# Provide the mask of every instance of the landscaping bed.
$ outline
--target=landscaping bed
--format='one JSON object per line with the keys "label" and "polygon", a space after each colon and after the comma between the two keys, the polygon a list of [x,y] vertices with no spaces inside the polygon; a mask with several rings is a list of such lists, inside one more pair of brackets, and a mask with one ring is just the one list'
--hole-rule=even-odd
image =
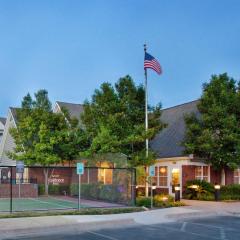
{"label": "landscaping bed", "polygon": [[[214,197],[215,192],[214,185],[203,180],[194,180],[192,181],[188,181],[185,187],[186,190],[185,190],[183,194],[183,198],[188,199],[195,200],[199,200],[214,201],[215,199],[215,195]],[[220,200],[224,201],[233,200],[240,200],[240,185],[238,184],[230,184],[232,185],[221,186],[220,191]]]}
{"label": "landscaping bed", "polygon": [[[173,197],[170,195],[162,194],[158,194],[153,197],[153,207],[158,208],[176,207],[180,206],[184,206],[185,204],[179,201],[174,202],[174,197]],[[149,197],[138,196],[136,200],[136,206],[141,207],[139,206],[143,206],[149,208],[151,207],[151,198]]]}

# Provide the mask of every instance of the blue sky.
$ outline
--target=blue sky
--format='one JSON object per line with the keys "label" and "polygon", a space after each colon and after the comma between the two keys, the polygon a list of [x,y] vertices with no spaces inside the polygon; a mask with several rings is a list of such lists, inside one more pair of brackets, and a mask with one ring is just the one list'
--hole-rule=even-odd
{"label": "blue sky", "polygon": [[140,84],[144,82],[143,67],[143,43],[148,43],[148,51],[160,61],[164,72],[161,76],[149,71],[149,97],[151,105],[161,102],[164,108],[197,99],[201,94],[202,84],[210,79],[210,75],[226,72],[236,79],[240,78],[240,0],[203,0],[199,1],[185,0],[103,0],[75,1],[71,0],[25,1],[0,0],[0,116],[6,115],[9,106],[19,106],[22,98],[27,92],[33,93],[41,88],[47,89],[53,102],[57,100],[80,103],[91,96],[95,88],[105,81],[113,83],[123,76],[128,74],[132,76],[136,83]]}

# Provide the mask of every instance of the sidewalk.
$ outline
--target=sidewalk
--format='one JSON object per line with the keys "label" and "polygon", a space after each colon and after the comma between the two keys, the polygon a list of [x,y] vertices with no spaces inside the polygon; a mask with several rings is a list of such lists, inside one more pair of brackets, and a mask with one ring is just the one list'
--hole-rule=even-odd
{"label": "sidewalk", "polygon": [[83,215],[36,217],[22,218],[0,219],[0,239],[4,239],[17,236],[36,235],[40,233],[44,234],[65,232],[84,231],[103,228],[114,228],[126,226],[127,227],[135,225],[149,225],[154,224],[174,222],[184,218],[201,217],[221,215],[236,215],[240,216],[240,202],[233,202],[229,203],[219,202],[210,202],[198,201],[182,200],[189,206],[160,209],[141,212],[120,214],[102,215]]}
{"label": "sidewalk", "polygon": [[199,212],[199,210],[188,209],[180,207],[175,208],[167,208],[141,212],[131,213],[118,214],[104,215],[90,215],[56,216],[40,217],[18,218],[0,219],[0,239],[4,239],[12,237],[19,236],[33,235],[41,233],[47,234],[51,233],[71,231],[85,231],[94,229],[107,228],[115,228],[119,227],[143,224],[146,225],[161,223],[166,223],[175,221],[174,218],[168,217],[172,215],[191,214],[195,214]]}

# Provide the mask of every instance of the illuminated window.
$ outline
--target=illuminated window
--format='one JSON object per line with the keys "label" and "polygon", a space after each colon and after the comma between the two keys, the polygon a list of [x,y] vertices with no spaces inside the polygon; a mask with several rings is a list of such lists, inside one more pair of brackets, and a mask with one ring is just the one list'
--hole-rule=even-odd
{"label": "illuminated window", "polygon": [[235,170],[234,171],[234,184],[240,184],[240,168]]}
{"label": "illuminated window", "polygon": [[99,168],[98,171],[98,181],[104,184],[112,184],[113,173],[113,169],[109,169],[108,167],[109,167],[108,163],[102,163],[101,166],[102,167],[104,168]]}
{"label": "illuminated window", "polygon": [[196,166],[195,169],[195,179],[208,181],[209,177],[208,174],[209,176],[208,171],[208,166]]}
{"label": "illuminated window", "polygon": [[158,173],[159,175],[159,186],[161,186],[166,187],[168,184],[168,170],[166,166],[160,166],[159,169]]}

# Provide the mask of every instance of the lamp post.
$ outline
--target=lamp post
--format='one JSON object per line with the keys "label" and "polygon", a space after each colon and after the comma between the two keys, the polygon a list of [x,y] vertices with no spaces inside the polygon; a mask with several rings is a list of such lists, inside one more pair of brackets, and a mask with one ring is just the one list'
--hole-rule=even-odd
{"label": "lamp post", "polygon": [[156,185],[155,184],[151,184],[151,208],[153,208],[153,195],[154,197],[153,190],[157,189],[156,188]]}
{"label": "lamp post", "polygon": [[174,187],[175,193],[175,201],[180,201],[180,186],[176,186]]}
{"label": "lamp post", "polygon": [[215,184],[214,186],[215,192],[215,201],[219,201],[220,199],[220,190],[221,186],[219,184]]}

